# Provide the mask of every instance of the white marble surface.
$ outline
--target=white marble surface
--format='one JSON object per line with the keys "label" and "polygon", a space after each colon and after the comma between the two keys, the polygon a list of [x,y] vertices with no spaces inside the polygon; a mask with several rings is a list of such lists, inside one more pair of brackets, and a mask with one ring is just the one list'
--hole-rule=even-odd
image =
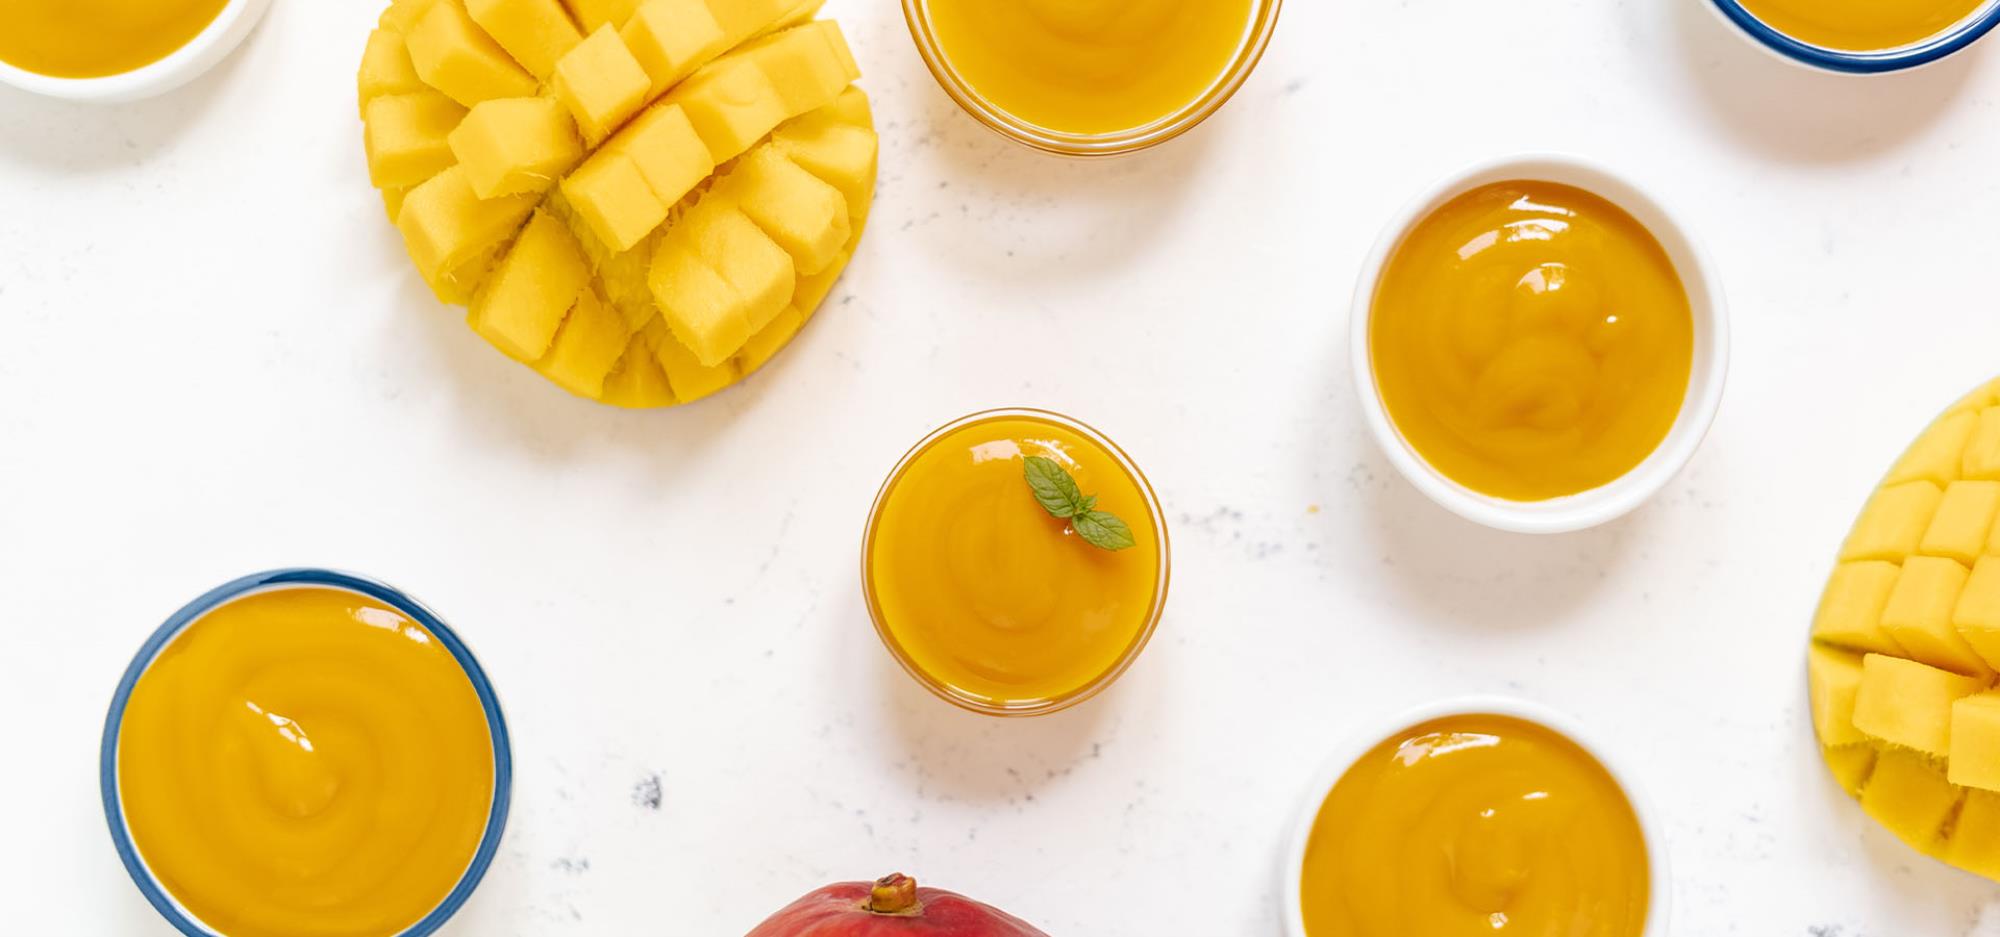
{"label": "white marble surface", "polygon": [[[1912,75],[1860,81],[1808,74],[1764,58],[1689,0],[1292,0],[1266,64],[1229,109],[1189,139],[1123,162],[1068,164],[1009,147],[960,116],[926,75],[889,0],[835,0],[877,102],[885,160],[875,225],[829,309],[772,368],[745,387],[690,409],[631,415],[573,400],[489,349],[425,294],[365,181],[350,77],[376,3],[285,0],[236,58],[184,91],[141,105],[86,109],[0,92],[0,658],[0,898],[13,933],[165,935],[113,857],[96,797],[96,754],[103,708],[131,652],[164,615],[211,584],[287,563],[352,567],[406,586],[467,634],[499,685],[517,740],[516,810],[499,861],[450,934],[735,935],[811,886],[901,869],[1002,905],[1065,937],[1276,935],[1278,852],[1303,784],[1332,740],[1357,721],[1443,694],[1512,692],[1570,710],[1628,745],[1670,830],[1677,935],[1963,936],[2000,888],[1913,855],[1869,822],[1824,779],[1803,713],[1802,634],[1831,553],[1872,480],[1935,409],[2000,368],[1993,272],[2000,49]],[[1647,509],[1594,532],[1535,540],[1468,527],[1393,477],[1360,428],[1344,364],[1345,303],[1359,259],[1390,209],[1433,178],[1473,159],[1530,147],[1575,150],[1629,170],[1679,204],[1723,266],[1735,310],[1735,370],[1718,424],[1689,470]],[[1175,536],[1174,594],[1158,639],[1118,687],[1082,708],[1043,720],[999,722],[963,714],[925,695],[884,656],[856,594],[859,529],[880,476],[912,440],[964,411],[1012,403],[1055,407],[1094,422],[1131,450],[1159,487]],[[659,807],[634,799],[657,778]]]}

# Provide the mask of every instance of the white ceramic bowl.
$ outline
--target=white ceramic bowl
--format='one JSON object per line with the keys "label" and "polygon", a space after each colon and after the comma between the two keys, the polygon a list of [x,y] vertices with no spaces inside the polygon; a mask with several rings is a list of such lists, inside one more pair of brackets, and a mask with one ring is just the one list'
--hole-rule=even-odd
{"label": "white ceramic bowl", "polygon": [[1903,46],[1871,51],[1845,51],[1818,46],[1799,40],[1762,22],[1738,0],[1703,0],[1729,27],[1767,53],[1787,62],[1819,71],[1847,75],[1879,75],[1925,67],[1949,57],[1973,45],[2000,24],[2000,0],[1990,0],[1973,13],[1934,36]]}
{"label": "white ceramic bowl", "polygon": [[154,96],[178,88],[216,65],[240,44],[269,8],[270,0],[230,0],[212,23],[183,46],[162,59],[132,71],[96,78],[63,78],[37,74],[0,61],[0,82],[34,93],[61,99],[107,103],[131,101]]}
{"label": "white ceramic bowl", "polygon": [[1637,818],[1645,844],[1650,877],[1648,906],[1643,937],[1667,937],[1670,912],[1671,882],[1668,851],[1661,828],[1627,765],[1590,737],[1570,718],[1548,707],[1515,698],[1495,696],[1467,696],[1433,702],[1400,713],[1389,719],[1371,723],[1336,747],[1305,794],[1286,850],[1279,894],[1284,903],[1281,912],[1287,937],[1308,937],[1303,917],[1301,872],[1311,831],[1323,804],[1337,782],[1357,760],[1389,737],[1425,722],[1458,715],[1498,715],[1536,723],[1570,739],[1601,764],[1624,793]]}
{"label": "white ceramic bowl", "polygon": [[[1433,501],[1464,518],[1495,528],[1526,533],[1560,533],[1599,525],[1626,514],[1664,486],[1691,458],[1711,424],[1720,403],[1728,359],[1728,323],[1720,278],[1695,241],[1656,198],[1633,182],[1587,160],[1560,154],[1532,154],[1486,161],[1449,176],[1408,204],[1390,223],[1363,266],[1352,305],[1350,352],[1357,394],[1372,433],[1399,472]],[[1536,502],[1512,501],[1475,492],[1443,475],[1417,454],[1391,422],[1376,383],[1368,341],[1373,299],[1382,270],[1407,233],[1420,221],[1458,195],[1483,185],[1512,180],[1548,181],[1583,188],[1618,205],[1644,225],[1664,248],[1683,282],[1693,318],[1694,346],[1688,391],[1676,421],[1658,447],[1634,469],[1604,486],[1568,496]]]}

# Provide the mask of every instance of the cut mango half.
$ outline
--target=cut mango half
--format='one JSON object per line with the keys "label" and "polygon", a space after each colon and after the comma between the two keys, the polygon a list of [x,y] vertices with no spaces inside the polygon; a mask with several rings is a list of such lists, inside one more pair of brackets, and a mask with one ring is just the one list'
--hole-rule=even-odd
{"label": "cut mango half", "polygon": [[571,393],[627,408],[684,404],[729,387],[765,365],[809,323],[858,247],[875,190],[878,138],[853,56],[837,24],[816,19],[819,0],[393,0],[366,42],[356,80],[369,173],[421,276],[443,302],[468,307],[468,325],[491,344]]}
{"label": "cut mango half", "polygon": [[1917,851],[2000,881],[2000,677],[2000,464],[2000,381],[1993,381],[1954,404],[1918,437],[1869,496],[1842,547],[1812,623],[1808,668],[1810,710],[1824,759],[1835,779],[1876,820]]}

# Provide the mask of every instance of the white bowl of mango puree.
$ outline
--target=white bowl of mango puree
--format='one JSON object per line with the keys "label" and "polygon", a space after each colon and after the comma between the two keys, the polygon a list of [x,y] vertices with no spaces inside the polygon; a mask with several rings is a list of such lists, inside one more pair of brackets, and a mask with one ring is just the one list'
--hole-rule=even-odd
{"label": "white bowl of mango puree", "polygon": [[107,718],[101,753],[101,791],[115,849],[144,896],[174,928],[191,937],[415,937],[432,933],[456,912],[480,881],[497,848],[508,812],[511,758],[505,723],[490,685],[470,651],[439,618],[400,591],[364,577],[324,570],[290,569],[243,577],[203,595],[168,619],[142,648],[119,683]]}
{"label": "white bowl of mango puree", "polygon": [[0,5],[0,82],[42,95],[73,100],[113,102],[136,100],[173,90],[211,68],[238,46],[267,11],[271,0],[8,0]]}
{"label": "white bowl of mango puree", "polygon": [[1286,853],[1280,892],[1287,937],[1452,937],[1562,934],[1566,937],[1666,937],[1670,902],[1668,853],[1657,822],[1629,772],[1569,718],[1545,706],[1507,697],[1465,697],[1428,704],[1371,725],[1336,748],[1306,794]]}
{"label": "white bowl of mango puree", "polygon": [[1692,237],[1652,195],[1620,175],[1574,156],[1530,155],[1490,161],[1453,174],[1413,201],[1390,223],[1363,268],[1353,301],[1350,353],[1358,398],[1371,431],[1399,472],[1431,499],[1454,513],[1487,526],[1526,533],[1557,533],[1594,526],[1626,514],[1664,486],[1691,458],[1711,424],[1721,398],[1728,357],[1728,327],[1721,282]]}

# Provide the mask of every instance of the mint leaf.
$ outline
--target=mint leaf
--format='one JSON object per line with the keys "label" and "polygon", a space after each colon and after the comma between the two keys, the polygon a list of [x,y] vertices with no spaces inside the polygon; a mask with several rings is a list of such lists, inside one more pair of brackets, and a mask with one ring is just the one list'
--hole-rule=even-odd
{"label": "mint leaf", "polygon": [[1071,518],[1071,526],[1082,539],[1094,546],[1111,551],[1127,549],[1136,545],[1136,541],[1130,528],[1125,522],[1108,512],[1091,510]]}
{"label": "mint leaf", "polygon": [[1071,476],[1060,464],[1049,458],[1040,456],[1024,457],[1024,473],[1028,484],[1037,502],[1054,518],[1067,519],[1090,510],[1094,500],[1085,498]]}

